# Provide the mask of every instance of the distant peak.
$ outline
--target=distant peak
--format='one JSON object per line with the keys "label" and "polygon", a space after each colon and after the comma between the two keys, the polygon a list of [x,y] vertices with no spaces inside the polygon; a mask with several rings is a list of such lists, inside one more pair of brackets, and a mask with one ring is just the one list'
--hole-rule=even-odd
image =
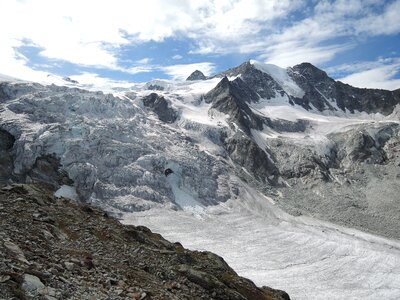
{"label": "distant peak", "polygon": [[200,71],[199,70],[195,70],[186,80],[188,81],[201,80],[205,80],[207,79],[205,75]]}

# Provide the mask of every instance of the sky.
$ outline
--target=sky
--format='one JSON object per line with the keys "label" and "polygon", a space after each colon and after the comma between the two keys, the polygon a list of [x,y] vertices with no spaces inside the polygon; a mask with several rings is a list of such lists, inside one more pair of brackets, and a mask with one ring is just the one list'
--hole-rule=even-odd
{"label": "sky", "polygon": [[196,68],[209,76],[253,59],[285,68],[304,62],[309,62],[324,70],[333,78],[355,86],[393,90],[400,87],[400,0],[385,1],[371,0],[170,0],[149,0],[143,1],[124,0],[0,0],[0,74],[35,81],[45,81],[49,74],[69,77],[83,83],[112,82],[119,85],[129,82],[145,82],[155,79],[185,80]]}

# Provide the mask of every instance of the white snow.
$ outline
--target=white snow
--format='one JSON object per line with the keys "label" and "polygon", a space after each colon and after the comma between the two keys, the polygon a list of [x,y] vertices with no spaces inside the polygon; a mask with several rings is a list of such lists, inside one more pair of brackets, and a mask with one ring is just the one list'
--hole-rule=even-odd
{"label": "white snow", "polygon": [[77,201],[79,198],[75,188],[73,186],[63,185],[54,193],[54,196],[58,198],[62,197]]}
{"label": "white snow", "polygon": [[18,81],[22,81],[18,79],[7,75],[1,74],[0,75],[0,81],[12,81],[10,82]]}
{"label": "white snow", "polygon": [[265,64],[254,60],[250,60],[250,63],[256,68],[261,71],[270,75],[283,89],[287,94],[295,97],[302,98],[305,94],[303,90],[292,80],[288,74],[287,70],[271,64]]}
{"label": "white snow", "polygon": [[175,174],[177,173],[173,173],[167,176],[167,181],[170,185],[173,193],[175,202],[179,205],[179,207],[185,211],[191,212],[196,215],[200,215],[202,214],[204,210],[204,206],[199,202],[191,195],[180,187],[180,180],[179,175]]}
{"label": "white snow", "polygon": [[207,208],[202,218],[196,218],[190,213],[183,211],[152,210],[144,212],[126,214],[123,219],[123,223],[145,225],[172,241],[180,241],[186,248],[211,251],[220,255],[242,276],[250,278],[259,286],[266,285],[287,291],[292,299],[400,299],[400,243],[361,232],[305,217],[293,217],[285,213],[275,206],[272,201],[251,188],[243,185],[238,199]]}

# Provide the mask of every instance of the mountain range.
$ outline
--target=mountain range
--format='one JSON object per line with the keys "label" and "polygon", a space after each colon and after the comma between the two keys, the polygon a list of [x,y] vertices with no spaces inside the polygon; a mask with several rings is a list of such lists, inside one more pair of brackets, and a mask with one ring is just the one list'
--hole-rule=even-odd
{"label": "mountain range", "polygon": [[[171,239],[178,239],[186,245],[201,250],[211,250],[227,259],[236,271],[262,285],[267,284],[286,291],[295,299],[318,298],[341,299],[345,297],[373,299],[381,297],[397,298],[400,270],[400,229],[400,89],[393,91],[356,88],[331,78],[323,71],[307,62],[286,69],[249,60],[239,66],[209,77],[197,70],[183,82],[159,80],[123,87],[101,87],[81,85],[75,81],[57,78],[58,85],[9,80],[0,82],[0,166],[0,180],[1,184],[45,182],[54,189],[55,195],[98,206],[124,223],[145,225]],[[370,277],[377,272],[384,274],[382,278]],[[367,278],[368,285],[354,277]],[[371,264],[362,264],[369,259]]]}

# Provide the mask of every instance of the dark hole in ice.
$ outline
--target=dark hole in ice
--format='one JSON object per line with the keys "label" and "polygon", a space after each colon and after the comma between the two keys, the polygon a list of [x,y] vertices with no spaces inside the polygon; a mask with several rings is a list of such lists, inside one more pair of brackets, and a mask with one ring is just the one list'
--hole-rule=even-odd
{"label": "dark hole in ice", "polygon": [[167,168],[164,172],[165,176],[167,176],[171,174],[172,173],[174,172],[169,168]]}

